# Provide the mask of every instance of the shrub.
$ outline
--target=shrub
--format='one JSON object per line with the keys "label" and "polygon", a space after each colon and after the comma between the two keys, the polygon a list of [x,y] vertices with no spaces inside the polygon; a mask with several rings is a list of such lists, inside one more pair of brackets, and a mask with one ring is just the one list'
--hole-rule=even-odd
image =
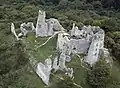
{"label": "shrub", "polygon": [[110,78],[110,67],[109,69],[110,66],[103,60],[101,60],[97,63],[96,63],[95,67],[94,65],[91,71],[90,70],[88,80],[90,84],[91,84],[93,88],[106,88],[106,84],[108,83],[108,79]]}

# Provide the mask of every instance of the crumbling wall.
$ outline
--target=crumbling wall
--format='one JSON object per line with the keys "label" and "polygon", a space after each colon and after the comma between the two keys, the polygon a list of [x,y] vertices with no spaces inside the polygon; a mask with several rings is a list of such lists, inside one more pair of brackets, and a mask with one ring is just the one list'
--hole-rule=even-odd
{"label": "crumbling wall", "polygon": [[38,15],[39,13],[37,22],[36,27],[36,37],[41,36],[41,37],[46,36],[47,36],[48,26],[47,28],[47,23],[45,23],[45,19],[46,15],[44,11],[40,11],[39,9],[39,11]]}
{"label": "crumbling wall", "polygon": [[60,31],[65,30],[62,26],[62,24],[61,26],[58,20],[53,18],[47,19],[46,18],[46,13],[44,11],[40,11],[39,9],[39,11],[38,15],[39,13],[38,18],[36,26],[36,37],[40,36],[41,37],[49,36],[53,35],[55,31]]}

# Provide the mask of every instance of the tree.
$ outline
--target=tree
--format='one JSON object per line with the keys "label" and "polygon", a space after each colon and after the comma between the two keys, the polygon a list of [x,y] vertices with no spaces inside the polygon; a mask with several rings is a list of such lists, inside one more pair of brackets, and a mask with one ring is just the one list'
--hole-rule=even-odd
{"label": "tree", "polygon": [[58,8],[60,9],[64,9],[67,8],[68,4],[68,0],[60,0],[59,5],[58,3]]}
{"label": "tree", "polygon": [[91,84],[93,88],[106,88],[106,84],[107,84],[110,77],[110,68],[109,64],[108,64],[103,60],[99,60],[101,61],[97,62],[95,66],[94,65],[92,69],[89,73],[89,75],[88,80],[90,84]]}
{"label": "tree", "polygon": [[119,58],[120,54],[120,32],[109,32],[106,34],[105,41],[105,47],[107,47],[111,53],[111,55],[113,55],[119,62],[120,60]]}
{"label": "tree", "polygon": [[102,5],[100,1],[95,1],[92,3],[94,8],[96,8],[101,9],[102,7]]}
{"label": "tree", "polygon": [[116,19],[111,18],[108,18],[104,19],[104,20],[101,25],[101,29],[102,28],[106,31],[104,32],[109,32],[116,31],[118,29],[116,27],[118,23]]}
{"label": "tree", "polygon": [[21,67],[23,69],[28,62],[28,58],[27,58],[25,53],[24,51],[24,47],[21,41],[16,41],[13,37],[11,32],[10,31],[10,27],[9,29],[10,25],[9,24],[3,23],[4,24],[0,24],[0,88],[14,88],[9,86],[11,86],[12,85],[17,83],[15,83],[19,78],[19,76],[21,72],[20,73],[21,69],[20,71]]}
{"label": "tree", "polygon": [[66,76],[62,77],[65,79],[63,80],[59,80],[58,84],[57,82],[58,88],[74,88],[75,87],[73,83],[74,83],[72,79],[70,77]]}

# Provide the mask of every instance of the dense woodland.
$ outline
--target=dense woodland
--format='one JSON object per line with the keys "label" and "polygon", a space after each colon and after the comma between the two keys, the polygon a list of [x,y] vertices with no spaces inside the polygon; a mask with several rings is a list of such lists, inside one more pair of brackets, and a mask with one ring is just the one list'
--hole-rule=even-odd
{"label": "dense woodland", "polygon": [[[114,62],[120,62],[120,0],[0,0],[0,88],[37,88],[30,85],[25,84],[23,79],[19,79],[21,76],[21,72],[25,71],[26,67],[29,65],[29,61],[27,56],[24,51],[24,45],[20,41],[16,41],[12,35],[10,31],[10,23],[13,22],[17,28],[19,27],[20,23],[31,21],[35,24],[37,19],[38,11],[39,9],[44,10],[45,10],[47,14],[47,18],[53,17],[58,19],[63,26],[68,30],[70,30],[72,26],[73,21],[74,22],[80,27],[84,25],[91,25],[100,26],[106,32],[105,41],[105,47],[109,49],[109,53],[110,52]],[[109,69],[110,66],[105,64],[104,62],[100,61],[93,67],[91,72],[87,73],[89,74],[88,80],[92,87],[93,88],[120,88],[120,80],[116,78],[120,75],[117,75],[115,77],[110,75],[111,71]],[[71,88],[71,87],[67,85],[71,85],[71,82],[65,85],[65,81],[64,86],[59,88]],[[57,84],[62,86],[61,83]]]}

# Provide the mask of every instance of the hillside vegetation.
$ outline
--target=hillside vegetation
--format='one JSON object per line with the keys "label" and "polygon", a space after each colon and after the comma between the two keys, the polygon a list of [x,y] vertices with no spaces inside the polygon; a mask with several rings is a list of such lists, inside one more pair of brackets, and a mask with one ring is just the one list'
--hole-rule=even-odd
{"label": "hillside vegetation", "polygon": [[[70,30],[71,30],[72,24],[75,23],[80,27],[84,25],[89,25],[100,26],[105,32],[106,33],[105,38],[105,47],[108,48],[114,62],[111,70],[109,71],[109,67],[105,66],[107,65],[101,62],[103,61],[98,62],[94,68],[93,67],[91,72],[87,75],[87,73],[83,68],[79,68],[81,72],[78,71],[79,74],[75,74],[76,78],[78,76],[77,83],[83,86],[83,88],[120,88],[120,76],[119,78],[120,70],[120,0],[0,0],[0,88],[44,88],[44,86],[41,81],[37,76],[34,71],[29,62],[29,57],[24,49],[28,49],[28,52],[33,53],[31,54],[35,55],[32,49],[33,45],[34,37],[32,36],[26,39],[30,42],[30,44],[26,44],[20,41],[16,41],[14,37],[10,31],[10,24],[11,22],[15,23],[15,26],[18,33],[18,29],[21,23],[26,22],[30,22],[30,21],[34,22],[34,26],[36,23],[38,14],[38,10],[45,10],[47,15],[47,18],[51,18],[53,17],[57,19],[58,19],[65,29]],[[52,42],[48,48],[48,49],[52,51],[47,51],[45,47],[41,48],[43,52],[41,53],[38,51],[39,56],[34,56],[37,57],[41,57],[44,59],[52,53],[57,51],[54,51],[55,45],[54,40],[53,38]],[[77,69],[77,67],[74,63],[78,61],[74,61],[70,63],[70,67],[71,66]],[[45,38],[40,40],[39,44],[43,42],[47,39]],[[91,82],[91,78],[95,77],[97,75],[96,79]],[[99,80],[98,81],[99,77],[99,76],[103,77],[107,77]],[[110,73],[103,74],[101,74],[106,72],[107,71]],[[46,52],[46,56],[42,55]],[[87,80],[86,76],[90,76]],[[65,86],[64,86],[64,88],[70,88]],[[57,87],[60,85],[58,82]],[[84,81],[83,77],[84,75],[85,79]],[[92,73],[96,72],[96,74]],[[102,68],[106,67],[105,69]],[[56,82],[56,79],[52,79],[55,80]],[[81,81],[80,78],[82,79]],[[84,85],[87,84],[86,86]]]}

